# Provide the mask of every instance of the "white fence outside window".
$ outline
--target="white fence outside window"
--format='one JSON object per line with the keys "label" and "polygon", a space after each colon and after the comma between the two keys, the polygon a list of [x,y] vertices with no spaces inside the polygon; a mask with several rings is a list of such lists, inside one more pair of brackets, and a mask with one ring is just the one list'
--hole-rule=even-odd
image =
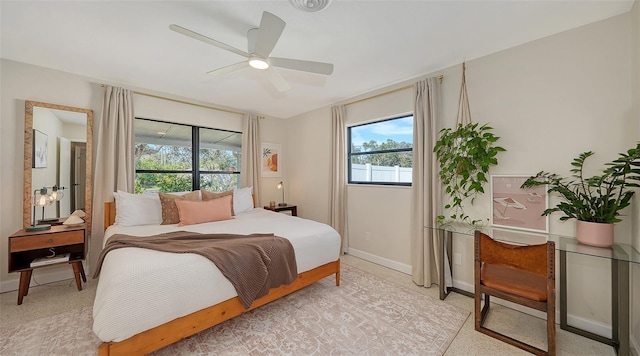
{"label": "white fence outside window", "polygon": [[351,164],[351,180],[354,182],[381,182],[404,183],[412,183],[412,167],[388,166],[379,166],[368,164]]}

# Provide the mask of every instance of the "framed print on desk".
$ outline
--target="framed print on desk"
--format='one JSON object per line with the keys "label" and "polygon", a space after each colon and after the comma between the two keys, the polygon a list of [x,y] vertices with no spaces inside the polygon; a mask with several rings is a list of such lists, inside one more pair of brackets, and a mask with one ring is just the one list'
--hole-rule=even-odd
{"label": "framed print on desk", "polygon": [[261,177],[282,177],[282,147],[280,144],[268,143],[263,142],[261,145]]}
{"label": "framed print on desk", "polygon": [[543,186],[521,189],[521,186],[530,176],[510,175],[491,175],[491,191],[492,217],[491,222],[492,226],[538,232],[549,232],[548,216],[541,216],[548,206],[547,185]]}

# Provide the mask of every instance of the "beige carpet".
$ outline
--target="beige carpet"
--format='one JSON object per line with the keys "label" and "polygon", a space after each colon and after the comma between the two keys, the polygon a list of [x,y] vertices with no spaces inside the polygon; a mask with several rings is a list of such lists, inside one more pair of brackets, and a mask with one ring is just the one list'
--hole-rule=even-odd
{"label": "beige carpet", "polygon": [[[155,355],[279,355],[283,354],[296,355],[378,355],[385,354],[402,355],[443,355],[468,316],[468,312],[435,299],[385,281],[364,271],[343,264],[341,287],[336,287],[334,278],[327,278],[311,286],[270,304],[193,336],[156,352]],[[38,320],[12,328],[0,328],[0,355],[95,355],[99,341],[91,331],[92,320],[90,307]]]}

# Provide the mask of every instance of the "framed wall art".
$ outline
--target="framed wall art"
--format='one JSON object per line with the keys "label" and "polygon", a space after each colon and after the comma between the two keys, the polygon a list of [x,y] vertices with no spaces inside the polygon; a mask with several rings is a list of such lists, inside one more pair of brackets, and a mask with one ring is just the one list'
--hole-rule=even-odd
{"label": "framed wall art", "polygon": [[280,144],[268,143],[263,142],[261,145],[261,177],[282,177],[282,148]]}
{"label": "framed wall art", "polygon": [[47,168],[48,152],[48,136],[44,133],[33,128],[33,152],[32,157],[33,161],[32,168]]}
{"label": "framed wall art", "polygon": [[491,175],[491,193],[492,215],[491,224],[496,227],[502,227],[537,232],[549,232],[548,216],[541,216],[548,206],[548,198],[546,185],[537,187],[522,189],[519,187],[531,176],[509,175]]}

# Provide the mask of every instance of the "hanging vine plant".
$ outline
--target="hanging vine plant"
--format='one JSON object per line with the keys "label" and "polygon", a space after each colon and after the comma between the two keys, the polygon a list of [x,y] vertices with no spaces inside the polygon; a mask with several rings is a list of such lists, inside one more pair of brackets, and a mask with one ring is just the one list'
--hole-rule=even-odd
{"label": "hanging vine plant", "polygon": [[482,220],[472,220],[464,211],[463,203],[469,199],[472,205],[477,195],[485,192],[483,187],[488,181],[488,174],[490,167],[498,164],[497,154],[506,150],[495,143],[500,139],[491,132],[493,128],[485,124],[481,126],[477,123],[472,123],[471,118],[465,78],[466,67],[463,62],[463,72],[457,119],[455,129],[447,128],[440,131],[438,139],[434,147],[434,151],[438,159],[440,171],[439,176],[451,201],[444,206],[449,212],[448,218],[443,215],[438,215],[438,223],[443,224],[449,220],[466,222],[476,226],[482,224]]}

